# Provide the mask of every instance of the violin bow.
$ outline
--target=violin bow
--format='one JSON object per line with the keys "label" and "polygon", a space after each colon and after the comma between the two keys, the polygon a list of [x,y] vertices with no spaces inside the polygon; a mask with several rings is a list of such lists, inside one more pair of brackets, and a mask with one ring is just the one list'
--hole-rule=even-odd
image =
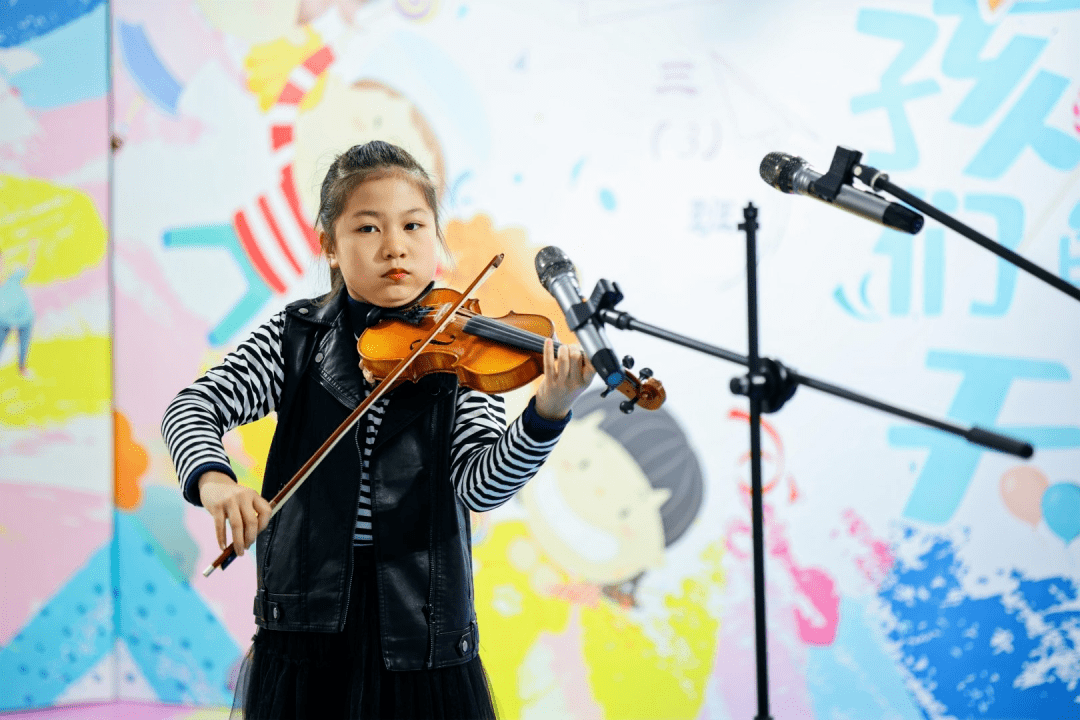
{"label": "violin bow", "polygon": [[[442,311],[444,313],[428,336],[381,381],[375,387],[365,400],[346,418],[270,502],[272,518],[310,476],[323,459],[365,412],[387,392],[413,361],[436,336],[445,330],[474,292],[503,261],[504,254],[499,254],[491,260],[452,306]],[[234,546],[231,542],[202,574],[206,578],[219,566],[223,571],[236,557]]]}

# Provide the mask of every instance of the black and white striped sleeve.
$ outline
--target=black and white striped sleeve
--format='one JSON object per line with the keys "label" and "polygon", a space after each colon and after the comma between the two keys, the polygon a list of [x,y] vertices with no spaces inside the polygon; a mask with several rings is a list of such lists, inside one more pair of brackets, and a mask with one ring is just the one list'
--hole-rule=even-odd
{"label": "black and white striped sleeve", "polygon": [[458,392],[457,417],[452,439],[451,460],[451,477],[458,495],[469,509],[478,512],[494,509],[507,501],[538,471],[554,447],[567,420],[555,422],[545,421],[537,415],[531,402],[526,411],[507,427],[503,398],[464,388]]}
{"label": "black and white striped sleeve", "polygon": [[258,420],[276,409],[280,397],[283,379],[281,344],[284,316],[283,311],[259,327],[220,363],[179,393],[168,406],[162,422],[162,434],[173,460],[186,500],[199,505],[197,477],[207,470],[216,469],[235,477],[222,444],[222,435],[240,425]]}

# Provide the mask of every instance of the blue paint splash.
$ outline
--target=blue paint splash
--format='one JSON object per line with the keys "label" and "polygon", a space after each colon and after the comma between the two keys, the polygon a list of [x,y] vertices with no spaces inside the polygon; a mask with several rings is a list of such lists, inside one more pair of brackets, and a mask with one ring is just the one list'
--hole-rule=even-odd
{"label": "blue paint splash", "polygon": [[85,15],[104,3],[104,0],[4,0],[4,9],[0,16],[0,47],[14,47],[34,38],[47,34]]}
{"label": "blue paint splash", "polygon": [[610,212],[615,210],[617,203],[614,193],[609,189],[605,188],[600,190],[599,197],[600,202],[604,209]]}
{"label": "blue paint splash", "polygon": [[[984,718],[1055,718],[1076,717],[1080,695],[1080,591],[1073,581],[1063,576],[1031,581],[1015,570],[1008,577],[1009,588],[1001,594],[973,599],[960,584],[967,573],[950,538],[930,537],[928,547],[913,564],[898,563],[878,593],[890,618],[886,634],[895,649],[927,717]],[[904,541],[919,540],[909,528]]]}

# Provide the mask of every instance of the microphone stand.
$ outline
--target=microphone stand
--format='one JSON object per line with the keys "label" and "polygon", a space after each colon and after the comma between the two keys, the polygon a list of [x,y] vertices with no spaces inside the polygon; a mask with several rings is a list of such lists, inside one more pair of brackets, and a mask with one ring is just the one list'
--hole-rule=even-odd
{"label": "microphone stand", "polygon": [[[748,374],[731,379],[729,387],[733,393],[748,396],[750,406],[751,496],[758,713],[755,720],[773,720],[769,714],[765,598],[763,510],[760,440],[760,414],[777,412],[794,394],[801,385],[959,436],[974,444],[1023,458],[1030,458],[1034,451],[1032,444],[974,426],[967,428],[894,406],[797,372],[776,360],[758,355],[757,271],[756,248],[757,208],[750,202],[743,211],[744,221],[738,228],[746,233],[748,336],[749,356],[744,356],[637,320],[627,313],[615,310],[614,306],[624,298],[617,283],[603,279],[598,282],[587,304],[594,318],[620,329],[636,331],[747,367]],[[634,404],[629,401],[621,405],[624,412],[631,412]],[[632,365],[631,358],[624,358],[624,366]]]}
{"label": "microphone stand", "polygon": [[1080,289],[977,231],[891,182],[887,174],[872,167],[860,164],[862,152],[842,146],[837,146],[829,172],[815,183],[825,199],[831,202],[839,191],[839,187],[844,184],[851,185],[855,177],[873,190],[886,192],[1002,258],[1010,263],[1070,296],[1080,302]]}

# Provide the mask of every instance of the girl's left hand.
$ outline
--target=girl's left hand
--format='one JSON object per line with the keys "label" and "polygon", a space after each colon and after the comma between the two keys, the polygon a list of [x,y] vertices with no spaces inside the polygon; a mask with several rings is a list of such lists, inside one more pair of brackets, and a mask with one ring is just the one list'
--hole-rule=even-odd
{"label": "girl's left hand", "polygon": [[591,383],[595,375],[595,371],[579,345],[561,344],[557,358],[554,349],[554,342],[550,338],[545,341],[544,352],[544,374],[535,396],[537,413],[548,420],[560,420],[566,417],[573,403]]}

